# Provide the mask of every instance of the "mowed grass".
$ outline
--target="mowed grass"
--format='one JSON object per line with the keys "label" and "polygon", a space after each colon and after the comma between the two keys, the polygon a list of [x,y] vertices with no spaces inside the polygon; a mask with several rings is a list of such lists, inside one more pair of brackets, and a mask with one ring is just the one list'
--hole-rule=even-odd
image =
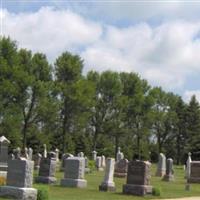
{"label": "mowed grass", "polygon": [[161,196],[157,197],[150,195],[143,197],[134,196],[130,195],[126,195],[122,194],[122,185],[125,184],[126,180],[125,178],[114,178],[116,186],[116,192],[99,192],[98,188],[103,179],[104,172],[98,172],[94,171],[94,172],[90,174],[86,174],[86,177],[88,184],[87,188],[83,189],[71,188],[61,187],[59,184],[60,180],[63,176],[63,172],[57,172],[56,176],[57,176],[58,181],[57,185],[51,185],[51,186],[43,184],[34,184],[34,188],[46,188],[49,192],[49,200],[133,200],[154,199],[173,198],[195,196],[200,196],[200,184],[191,184],[191,188],[190,191],[185,191],[185,184],[186,180],[184,178],[184,172],[182,167],[178,166],[174,166],[175,172],[175,182],[166,182],[162,181],[160,177],[154,177],[155,171],[155,165],[153,165],[151,175],[152,175],[151,180],[151,185],[161,190]]}

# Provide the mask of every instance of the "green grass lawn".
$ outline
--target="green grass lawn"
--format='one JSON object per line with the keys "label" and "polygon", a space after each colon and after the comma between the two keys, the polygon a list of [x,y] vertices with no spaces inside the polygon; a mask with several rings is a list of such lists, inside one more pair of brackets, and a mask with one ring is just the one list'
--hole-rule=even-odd
{"label": "green grass lawn", "polygon": [[160,188],[161,192],[161,196],[159,197],[149,196],[143,197],[131,196],[122,194],[122,185],[127,181],[122,178],[116,178],[114,179],[116,186],[116,192],[99,192],[98,187],[101,182],[103,178],[104,172],[94,172],[85,176],[88,182],[88,187],[84,189],[70,188],[66,188],[59,186],[59,180],[63,177],[63,173],[59,172],[56,175],[58,179],[58,184],[52,186],[41,184],[34,184],[34,187],[39,188],[43,187],[49,190],[49,200],[132,200],[153,199],[179,197],[196,196],[200,196],[200,184],[191,184],[191,191],[185,191],[185,185],[184,172],[182,167],[175,166],[175,182],[165,182],[161,180],[161,178],[154,176],[155,172],[155,167],[153,164],[152,169],[152,173],[151,184],[155,187]]}

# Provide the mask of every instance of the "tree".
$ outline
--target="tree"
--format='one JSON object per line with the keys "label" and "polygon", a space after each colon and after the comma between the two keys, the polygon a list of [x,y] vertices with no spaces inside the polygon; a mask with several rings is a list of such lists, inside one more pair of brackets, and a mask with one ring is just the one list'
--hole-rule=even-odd
{"label": "tree", "polygon": [[187,120],[186,124],[187,142],[187,151],[194,152],[200,151],[200,115],[200,106],[196,99],[195,95],[192,96],[186,111],[187,115],[186,121]]}

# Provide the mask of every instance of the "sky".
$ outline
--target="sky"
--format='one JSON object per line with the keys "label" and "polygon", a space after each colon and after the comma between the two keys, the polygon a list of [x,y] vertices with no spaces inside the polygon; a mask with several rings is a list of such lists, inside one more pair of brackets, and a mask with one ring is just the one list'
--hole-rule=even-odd
{"label": "sky", "polygon": [[149,0],[106,0],[98,0],[94,1],[84,0],[80,1],[74,0],[33,0],[1,0],[0,21],[0,35],[9,36],[14,40],[16,40],[19,47],[29,49],[35,52],[41,52],[47,55],[49,62],[54,63],[57,57],[64,51],[69,51],[75,54],[79,54],[84,60],[84,74],[91,70],[96,70],[100,72],[107,70],[134,72],[138,73],[143,79],[147,79],[152,86],[161,86],[167,91],[171,91],[182,96],[187,102],[194,93],[200,102],[200,0],[181,1],[167,0],[163,1]]}

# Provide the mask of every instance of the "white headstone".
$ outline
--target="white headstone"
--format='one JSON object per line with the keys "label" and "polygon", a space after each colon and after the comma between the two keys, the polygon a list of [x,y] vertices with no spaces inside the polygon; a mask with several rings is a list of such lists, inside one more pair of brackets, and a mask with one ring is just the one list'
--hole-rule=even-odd
{"label": "white headstone", "polygon": [[190,177],[191,169],[191,165],[192,159],[191,158],[191,154],[189,151],[188,156],[188,157],[186,165],[186,172],[185,170],[186,174],[185,175],[188,180]]}
{"label": "white headstone", "polygon": [[156,176],[163,177],[166,173],[166,158],[164,154],[162,153],[160,153],[159,156],[159,160],[157,166]]}
{"label": "white headstone", "polygon": [[100,186],[99,185],[99,190],[102,191],[115,191],[115,184],[113,180],[114,169],[115,163],[115,159],[111,158],[107,158],[106,163],[106,167],[104,179]]}

